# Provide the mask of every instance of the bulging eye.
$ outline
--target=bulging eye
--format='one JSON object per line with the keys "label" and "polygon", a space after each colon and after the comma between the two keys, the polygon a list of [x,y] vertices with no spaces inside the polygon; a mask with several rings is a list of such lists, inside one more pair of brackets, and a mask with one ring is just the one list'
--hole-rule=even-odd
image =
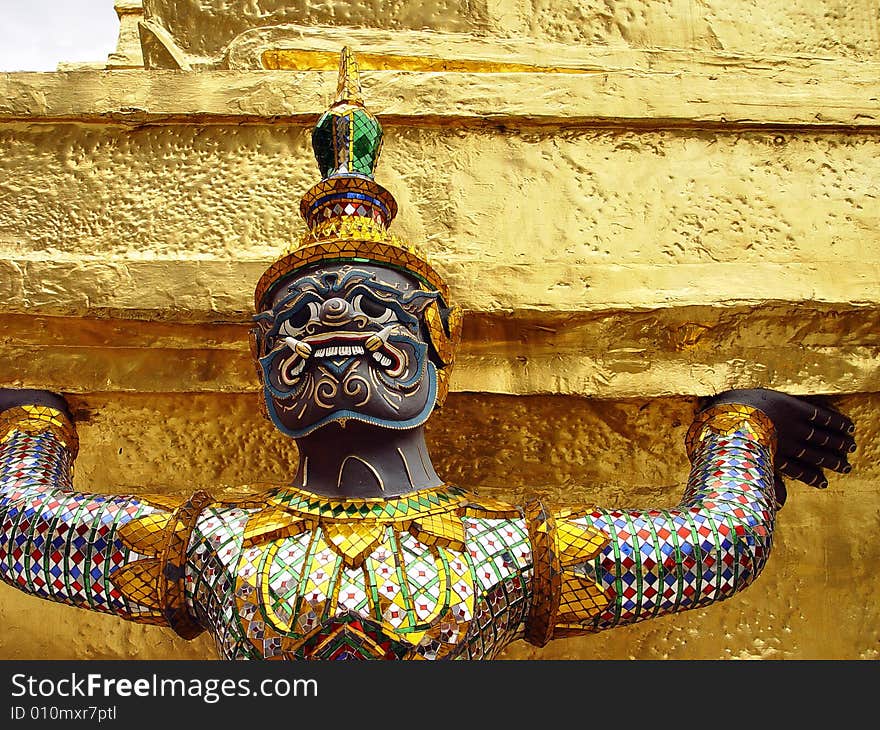
{"label": "bulging eye", "polygon": [[289,336],[296,336],[299,332],[310,320],[318,317],[318,303],[311,302],[306,305],[301,307],[294,312],[284,321],[279,330],[281,334]]}
{"label": "bulging eye", "polygon": [[352,306],[356,312],[360,312],[380,324],[398,320],[394,311],[381,302],[372,298],[361,295],[357,295],[352,302]]}

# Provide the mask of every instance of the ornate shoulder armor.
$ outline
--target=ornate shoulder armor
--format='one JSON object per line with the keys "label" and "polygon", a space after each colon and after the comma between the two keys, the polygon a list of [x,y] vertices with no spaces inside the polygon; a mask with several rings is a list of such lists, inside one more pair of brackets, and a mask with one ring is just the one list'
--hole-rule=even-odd
{"label": "ornate shoulder armor", "polygon": [[533,550],[532,600],[524,635],[525,640],[539,647],[547,644],[551,639],[581,634],[591,631],[590,621],[600,614],[609,601],[594,577],[583,569],[585,563],[599,554],[609,542],[609,537],[599,528],[576,520],[589,514],[591,508],[549,510],[538,500],[526,504],[525,515]]}
{"label": "ornate shoulder armor", "polygon": [[124,566],[111,576],[112,584],[130,599],[143,606],[153,609],[152,613],[139,616],[138,622],[169,626],[184,639],[193,639],[204,630],[186,608],[184,587],[186,552],[190,536],[201,511],[212,502],[211,495],[199,490],[186,501],[163,495],[146,495],[138,498],[160,510],[129,522],[120,529],[120,537],[124,544],[144,557]]}
{"label": "ornate shoulder armor", "polygon": [[72,461],[77,456],[79,444],[75,426],[62,411],[48,406],[24,405],[13,407],[0,412],[0,443],[4,442],[15,430],[32,435],[50,431],[69,450]]}

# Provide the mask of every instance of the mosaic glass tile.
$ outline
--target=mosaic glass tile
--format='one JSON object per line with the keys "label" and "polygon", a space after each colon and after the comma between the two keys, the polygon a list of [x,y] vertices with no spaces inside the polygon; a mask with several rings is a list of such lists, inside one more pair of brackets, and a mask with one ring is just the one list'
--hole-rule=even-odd
{"label": "mosaic glass tile", "polygon": [[152,516],[157,510],[133,497],[112,497],[72,492],[71,477],[72,455],[56,428],[38,433],[30,433],[14,430],[7,434],[0,446],[0,578],[25,591],[55,601],[103,612],[114,613],[127,618],[160,619],[156,614],[154,600],[141,591],[145,602],[139,603],[123,595],[109,578],[116,571],[141,557],[124,544],[118,533],[132,519]]}
{"label": "mosaic glass tile", "polygon": [[[186,608],[198,625],[212,633],[221,655],[230,658],[384,657],[481,658],[496,656],[510,641],[528,636],[528,627],[548,605],[544,621],[547,635],[559,637],[612,627],[719,601],[746,587],[761,571],[769,554],[776,507],[773,491],[771,441],[752,423],[719,433],[708,420],[692,451],[693,467],[684,498],[676,509],[537,509],[531,525],[516,507],[481,499],[452,486],[392,500],[338,500],[289,489],[278,491],[264,507],[214,503],[201,510],[188,538],[183,583]],[[54,430],[38,433],[10,432],[0,444],[0,571],[5,582],[45,598],[150,623],[165,622],[155,589],[156,564],[162,562],[162,538],[174,526],[170,502],[161,508],[134,498],[73,493],[70,484],[71,453]]]}

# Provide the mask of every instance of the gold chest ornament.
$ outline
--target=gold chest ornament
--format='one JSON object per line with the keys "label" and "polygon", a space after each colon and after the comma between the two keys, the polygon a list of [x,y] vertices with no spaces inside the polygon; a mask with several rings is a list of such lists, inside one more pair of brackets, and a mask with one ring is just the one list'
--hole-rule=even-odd
{"label": "gold chest ornament", "polygon": [[[536,501],[522,509],[448,486],[391,499],[332,499],[289,487],[266,496],[246,521],[237,560],[229,566],[233,578],[232,601],[221,632],[237,646],[232,656],[272,659],[310,659],[367,658],[400,659],[491,658],[517,637],[541,646],[554,637],[586,632],[608,600],[595,580],[582,566],[607,544],[607,536],[581,518],[587,510],[550,512]],[[144,557],[122,569],[114,582],[124,593],[142,603],[147,599],[177,632],[190,638],[200,630],[176,618],[181,612],[180,591],[169,590],[168,572],[178,573],[180,549],[150,550],[148,545],[184,546],[187,504],[168,515],[152,515],[126,527],[126,541]]]}
{"label": "gold chest ornament", "polygon": [[[513,630],[527,607],[527,582],[532,552],[521,513],[504,503],[480,499],[454,487],[442,487],[392,499],[336,500],[289,488],[273,496],[267,507],[248,519],[236,574],[235,599],[241,630],[258,655],[267,658],[384,658],[395,659],[444,658],[462,649],[475,620],[488,610],[494,621],[503,620]],[[500,612],[482,604],[491,592],[503,591],[507,601]]]}

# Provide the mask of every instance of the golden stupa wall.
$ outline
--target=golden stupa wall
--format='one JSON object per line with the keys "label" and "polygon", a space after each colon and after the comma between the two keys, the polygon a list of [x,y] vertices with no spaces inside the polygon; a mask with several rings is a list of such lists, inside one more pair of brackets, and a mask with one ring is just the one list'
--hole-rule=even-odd
{"label": "golden stupa wall", "polygon": [[[292,477],[295,452],[256,412],[257,383],[245,342],[257,277],[299,230],[298,198],[318,176],[309,145],[310,126],[332,98],[338,52],[347,43],[359,53],[365,96],[387,131],[377,179],[394,193],[402,210],[392,231],[424,244],[466,312],[464,339],[448,406],[429,423],[429,441],[440,473],[451,481],[512,501],[537,493],[564,503],[587,502],[619,507],[672,506],[688,473],[682,438],[700,398],[726,388],[762,386],[826,398],[858,423],[854,471],[821,492],[790,482],[770,561],[762,577],[743,594],[708,609],[536,648],[519,643],[504,658],[709,658],[877,659],[880,655],[878,583],[880,507],[880,31],[877,0],[610,0],[567,3],[554,0],[411,2],[302,3],[245,2],[127,0],[118,4],[120,45],[101,67],[63,65],[57,73],[0,73],[0,386],[48,387],[68,394],[83,442],[75,479],[79,489],[115,492],[224,490]],[[0,658],[208,658],[215,655],[207,637],[184,643],[169,632],[30,598],[4,585],[0,587]]]}

